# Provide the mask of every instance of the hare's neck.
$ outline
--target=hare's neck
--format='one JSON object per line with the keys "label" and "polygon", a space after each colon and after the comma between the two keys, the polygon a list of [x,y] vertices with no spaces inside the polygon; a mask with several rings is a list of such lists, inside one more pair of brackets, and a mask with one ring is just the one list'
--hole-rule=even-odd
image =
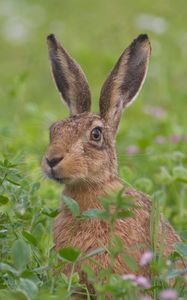
{"label": "hare's neck", "polygon": [[93,208],[101,208],[101,204],[99,200],[98,201],[98,196],[104,195],[107,191],[112,190],[119,189],[123,187],[122,183],[120,181],[117,177],[113,177],[115,178],[112,178],[108,181],[101,184],[97,186],[98,185],[87,185],[85,186],[80,184],[80,185],[71,186],[66,184],[63,194],[72,198],[77,201],[80,207],[81,212]]}

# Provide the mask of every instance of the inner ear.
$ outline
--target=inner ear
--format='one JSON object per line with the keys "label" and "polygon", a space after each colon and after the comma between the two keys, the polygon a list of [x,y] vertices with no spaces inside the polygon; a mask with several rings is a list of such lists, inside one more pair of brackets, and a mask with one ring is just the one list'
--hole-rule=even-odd
{"label": "inner ear", "polygon": [[123,108],[129,105],[135,99],[139,92],[142,86],[145,79],[148,67],[151,50],[151,48],[147,34],[143,34],[138,36],[122,54],[116,64],[112,71],[109,75],[104,84],[101,90],[100,101],[100,112],[101,116],[105,121],[108,126],[110,126],[114,134],[116,133],[122,112]]}
{"label": "inner ear", "polygon": [[58,90],[62,98],[68,106],[70,110],[70,115],[74,115],[79,114],[85,112],[89,112],[91,107],[91,95],[86,77],[80,66],[71,57],[60,44],[56,39],[55,34],[50,34],[47,38],[48,47],[49,53],[49,58],[51,63],[52,73]]}

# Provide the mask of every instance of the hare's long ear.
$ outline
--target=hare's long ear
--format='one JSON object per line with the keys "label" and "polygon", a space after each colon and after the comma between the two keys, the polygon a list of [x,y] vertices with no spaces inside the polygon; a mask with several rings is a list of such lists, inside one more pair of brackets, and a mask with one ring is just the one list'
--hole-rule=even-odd
{"label": "hare's long ear", "polygon": [[47,38],[49,52],[49,56],[51,63],[53,76],[56,83],[58,89],[62,97],[68,106],[70,110],[70,115],[78,114],[86,111],[90,111],[91,103],[91,96],[87,81],[85,76],[79,65],[76,63],[62,47],[56,39],[54,34],[50,34]]}
{"label": "hare's long ear", "polygon": [[147,35],[143,34],[138,36],[122,54],[116,64],[114,68],[106,80],[102,88],[100,98],[100,113],[102,118],[106,121],[107,125],[111,127],[114,135],[116,133],[120,119],[123,108],[129,105],[134,100],[141,88],[145,79],[148,67],[151,48]]}

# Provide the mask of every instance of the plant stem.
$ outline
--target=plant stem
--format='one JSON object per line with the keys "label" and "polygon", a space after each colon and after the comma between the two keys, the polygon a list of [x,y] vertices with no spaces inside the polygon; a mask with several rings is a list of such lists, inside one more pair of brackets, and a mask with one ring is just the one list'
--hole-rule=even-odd
{"label": "plant stem", "polygon": [[68,284],[68,290],[67,288],[68,294],[70,292],[72,281],[72,279],[74,271],[75,264],[73,262],[71,273]]}

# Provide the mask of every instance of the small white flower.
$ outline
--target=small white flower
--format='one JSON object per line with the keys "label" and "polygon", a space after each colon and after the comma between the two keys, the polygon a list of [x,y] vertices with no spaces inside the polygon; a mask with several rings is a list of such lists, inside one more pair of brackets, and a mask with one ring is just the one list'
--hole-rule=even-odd
{"label": "small white flower", "polygon": [[171,266],[172,264],[171,260],[168,259],[166,262],[167,267],[168,266]]}
{"label": "small white flower", "polygon": [[140,14],[136,17],[135,22],[136,26],[139,28],[143,29],[147,29],[151,31],[156,33],[157,34],[162,34],[166,31],[168,26],[167,22],[164,18],[152,15],[144,14]]}
{"label": "small white flower", "polygon": [[136,278],[137,277],[133,274],[125,274],[121,276],[123,277],[122,278],[125,280],[130,280],[134,281]]}
{"label": "small white flower", "polygon": [[14,17],[10,17],[12,18],[7,18],[2,27],[2,31],[4,38],[8,41],[12,43],[17,42],[23,42],[27,40],[30,33],[31,25],[31,24],[26,18]]}

